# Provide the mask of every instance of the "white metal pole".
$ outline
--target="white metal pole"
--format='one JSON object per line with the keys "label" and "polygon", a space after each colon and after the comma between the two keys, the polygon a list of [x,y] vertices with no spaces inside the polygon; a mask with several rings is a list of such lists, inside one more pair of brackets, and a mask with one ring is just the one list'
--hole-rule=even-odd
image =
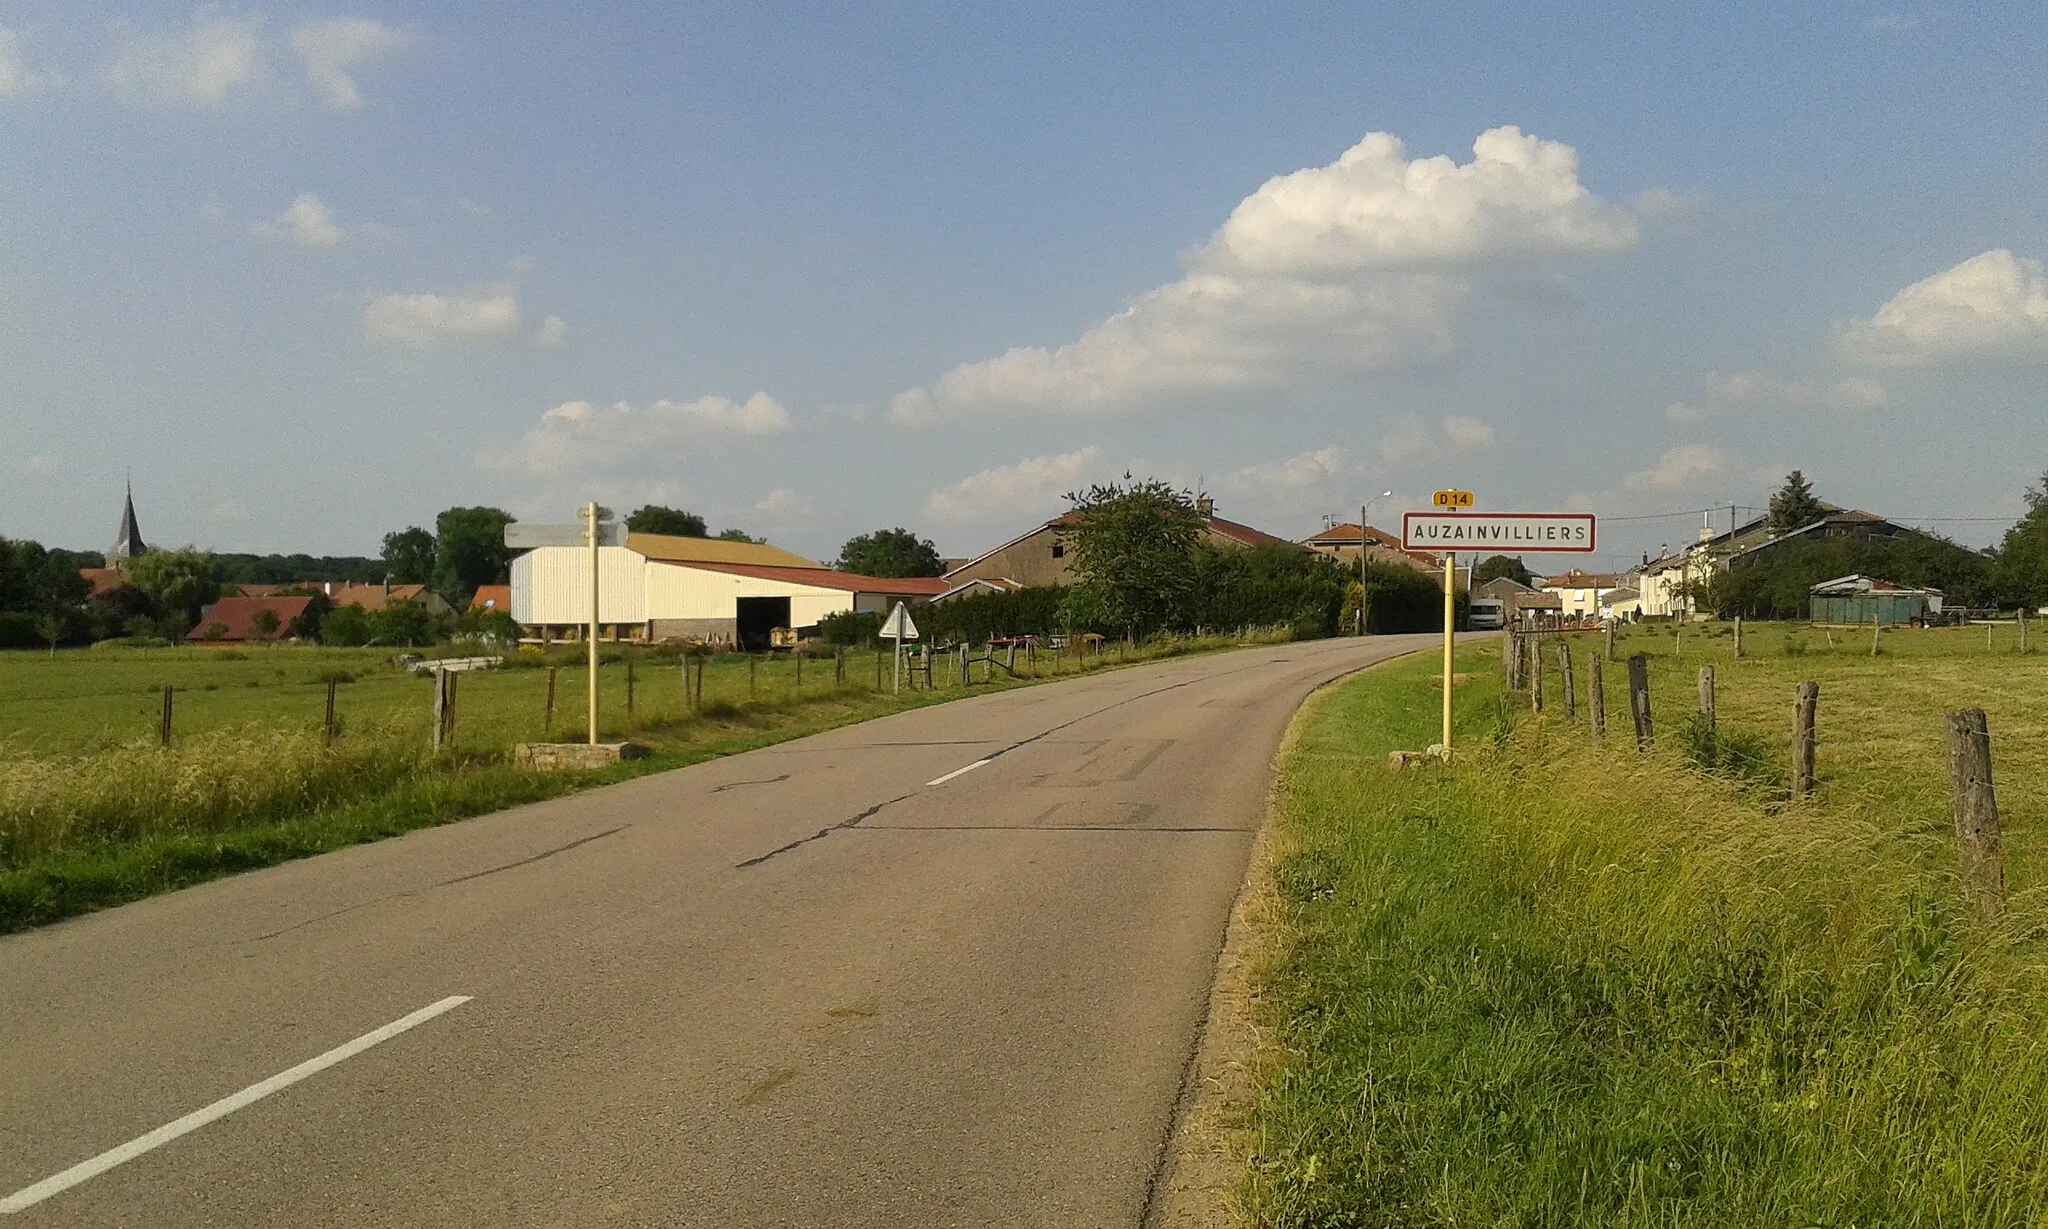
{"label": "white metal pole", "polygon": [[600,624],[600,554],[598,524],[598,505],[593,501],[586,506],[586,532],[590,548],[591,590],[588,656],[588,744],[594,746],[598,743],[599,692],[598,687],[599,653],[598,641]]}

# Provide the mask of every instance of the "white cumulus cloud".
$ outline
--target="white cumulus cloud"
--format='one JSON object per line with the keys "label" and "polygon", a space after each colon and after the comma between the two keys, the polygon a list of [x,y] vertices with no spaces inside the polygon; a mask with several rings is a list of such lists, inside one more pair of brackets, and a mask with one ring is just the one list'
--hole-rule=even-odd
{"label": "white cumulus cloud", "polygon": [[1728,467],[1727,458],[1719,449],[1703,444],[1686,444],[1666,450],[1650,468],[1628,474],[1624,480],[1625,490],[1639,493],[1668,492],[1686,489],[1723,473]]}
{"label": "white cumulus cloud", "polygon": [[688,402],[658,400],[642,408],[623,401],[607,405],[584,401],[565,402],[544,412],[537,425],[507,449],[486,452],[476,459],[481,468],[544,474],[640,467],[661,460],[665,451],[677,457],[711,442],[738,436],[767,436],[789,431],[793,422],[787,408],[764,392],[758,392],[741,403],[722,396],[704,396]]}
{"label": "white cumulus cloud", "polygon": [[0,25],[0,99],[23,98],[57,82],[55,74],[34,72],[29,66],[23,53],[25,40],[19,31]]}
{"label": "white cumulus cloud", "polygon": [[1889,401],[1888,391],[1881,382],[1864,377],[1824,380],[1807,377],[1787,378],[1761,372],[1744,372],[1731,374],[1707,373],[1706,385],[1709,396],[1721,402],[1743,404],[1775,404],[1798,408],[1863,411],[1884,407]]}
{"label": "white cumulus cloud", "polygon": [[889,414],[898,423],[928,423],[988,412],[1102,415],[1189,404],[1207,397],[1449,358],[1467,287],[1457,271],[1487,265],[1627,249],[1639,242],[1639,228],[1630,213],[1595,196],[1578,181],[1576,151],[1505,126],[1480,135],[1468,164],[1441,157],[1409,160],[1397,138],[1374,132],[1332,164],[1274,178],[1240,203],[1209,241],[1188,255],[1186,276],[1136,297],[1125,309],[1062,347],[1027,346],[953,368],[928,386],[898,393]]}
{"label": "white cumulus cloud", "polygon": [[1242,202],[1196,258],[1196,266],[1250,272],[1344,277],[1369,269],[1401,269],[1627,250],[1640,242],[1639,228],[1630,213],[1593,195],[1578,180],[1578,155],[1571,146],[1526,135],[1513,125],[1484,131],[1473,144],[1473,160],[1461,165],[1448,156],[1409,159],[1398,136],[1372,132],[1329,165],[1275,177]]}
{"label": "white cumulus cloud", "polygon": [[2048,276],[2041,261],[2017,256],[2011,250],[1997,249],[1980,254],[1898,292],[1869,319],[1854,321],[1839,337],[1843,352],[1855,360],[1881,365],[1904,366],[1980,362],[2035,364],[2048,362]]}
{"label": "white cumulus cloud", "polygon": [[290,242],[302,248],[317,249],[330,249],[339,245],[344,237],[344,231],[334,220],[330,209],[315,194],[300,194],[276,219],[256,224],[251,230],[259,238]]}
{"label": "white cumulus cloud", "polygon": [[565,321],[559,315],[547,315],[533,336],[533,344],[546,348],[559,348],[567,344]]}
{"label": "white cumulus cloud", "polygon": [[1297,454],[1284,460],[1243,467],[1229,475],[1224,485],[1235,494],[1312,491],[1332,486],[1341,480],[1350,470],[1348,454],[1339,445],[1329,445],[1322,448]]}
{"label": "white cumulus cloud", "polygon": [[813,511],[812,501],[806,496],[790,488],[780,487],[772,490],[754,505],[754,511],[768,518],[773,522],[786,523],[807,518]]}
{"label": "white cumulus cloud", "polygon": [[1494,446],[1498,435],[1491,425],[1470,416],[1446,415],[1438,424],[1432,425],[1417,414],[1407,414],[1395,422],[1382,438],[1379,450],[1381,459],[1389,464],[1419,459],[1437,459],[1464,455]]}
{"label": "white cumulus cloud", "polygon": [[190,105],[210,106],[222,104],[233,94],[254,84],[259,76],[259,34],[262,19],[255,17],[232,18],[202,12],[190,30],[176,35],[144,36],[126,32],[118,35],[114,56],[99,76],[104,85],[128,100],[155,106]]}
{"label": "white cumulus cloud", "polygon": [[1092,445],[1067,453],[1028,458],[1012,464],[984,470],[929,493],[923,508],[927,517],[948,524],[994,520],[1043,520],[1059,511],[1056,503],[1064,493],[1076,489],[1096,467],[1101,453]]}
{"label": "white cumulus cloud", "polygon": [[358,84],[351,71],[364,62],[404,49],[411,40],[408,34],[364,17],[304,22],[291,34],[290,47],[303,63],[309,87],[325,106],[334,111],[355,111],[363,105]]}
{"label": "white cumulus cloud", "polygon": [[518,336],[521,322],[515,287],[510,282],[456,293],[384,294],[370,301],[363,310],[361,324],[365,337],[374,342],[417,350],[430,350],[455,345],[505,342]]}

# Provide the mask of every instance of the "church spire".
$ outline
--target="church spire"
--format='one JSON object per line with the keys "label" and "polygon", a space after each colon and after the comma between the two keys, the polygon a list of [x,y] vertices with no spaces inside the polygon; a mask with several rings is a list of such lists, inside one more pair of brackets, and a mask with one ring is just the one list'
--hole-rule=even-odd
{"label": "church spire", "polygon": [[127,485],[126,499],[115,544],[107,554],[107,566],[119,568],[143,554],[147,549],[140,533],[133,504],[131,479]]}

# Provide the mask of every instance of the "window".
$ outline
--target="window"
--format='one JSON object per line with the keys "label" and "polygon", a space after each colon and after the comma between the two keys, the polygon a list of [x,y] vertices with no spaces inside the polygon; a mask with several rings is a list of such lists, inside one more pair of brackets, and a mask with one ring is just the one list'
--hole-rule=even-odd
{"label": "window", "polygon": [[1051,547],[1051,554],[1053,558],[1063,558],[1064,554],[1064,544],[1055,542]]}

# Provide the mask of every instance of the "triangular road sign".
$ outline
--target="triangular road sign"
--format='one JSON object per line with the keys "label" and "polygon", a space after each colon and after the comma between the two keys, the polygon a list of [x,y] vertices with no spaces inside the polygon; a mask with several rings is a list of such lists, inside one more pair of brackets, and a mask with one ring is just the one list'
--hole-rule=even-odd
{"label": "triangular road sign", "polygon": [[919,633],[903,602],[898,602],[884,623],[879,634],[884,637],[900,641],[919,639]]}

